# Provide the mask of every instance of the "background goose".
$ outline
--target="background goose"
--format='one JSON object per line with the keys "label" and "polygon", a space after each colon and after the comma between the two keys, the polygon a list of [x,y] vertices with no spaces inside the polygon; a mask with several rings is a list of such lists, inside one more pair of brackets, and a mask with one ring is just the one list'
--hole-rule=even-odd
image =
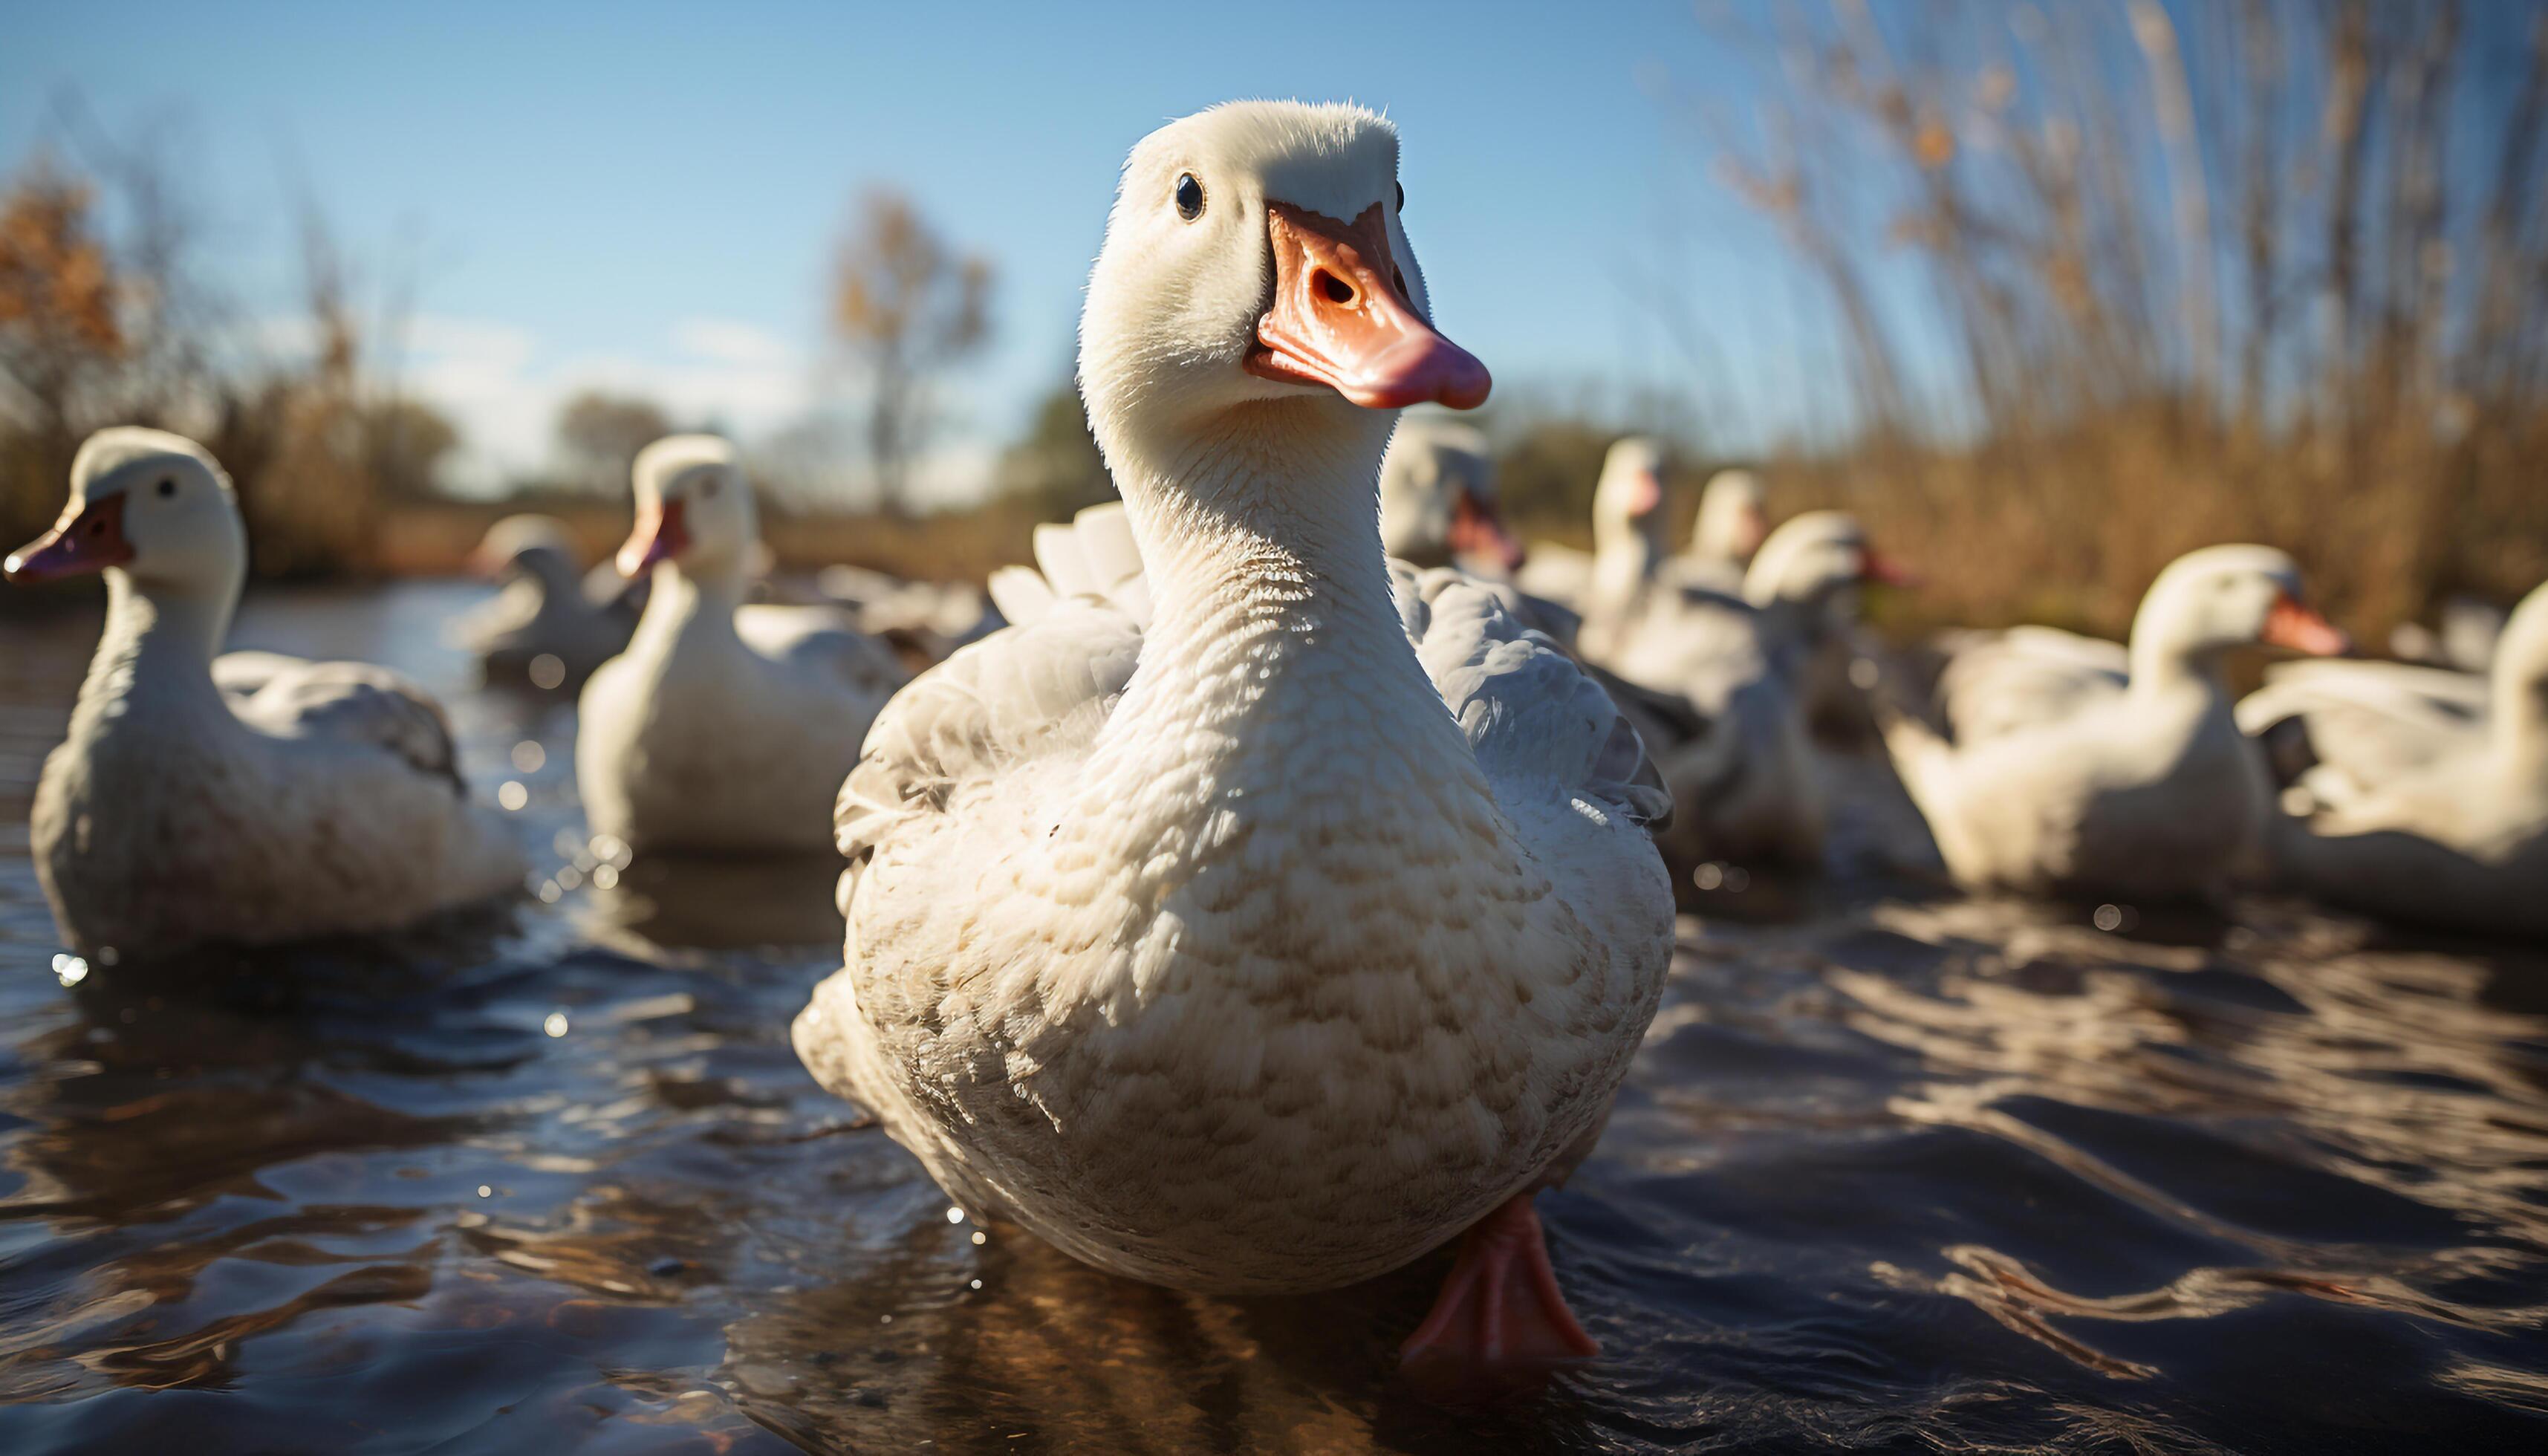
{"label": "background goose", "polygon": [[650,599],[627,651],[595,673],[581,696],[576,760],[578,782],[592,829],[644,851],[745,852],[817,850],[831,842],[830,805],[877,709],[904,678],[892,654],[856,631],[837,608],[743,604],[758,533],[754,499],[728,442],[690,434],[657,441],[638,456],[633,472],[639,521],[617,560],[624,576],[654,572]]}
{"label": "background goose", "polygon": [[1975,724],[1974,735],[1945,738],[1913,719],[1889,715],[1883,734],[1905,785],[1930,825],[1950,871],[1967,884],[2155,899],[2213,891],[2257,863],[2273,795],[2261,754],[2238,730],[2221,672],[2222,657],[2233,647],[2260,642],[2318,654],[2343,650],[2344,637],[2303,603],[2299,570],[2287,555],[2258,545],[2205,547],[2174,562],[2155,579],[2136,615],[2124,679],[2101,677],[2098,654],[2037,640],[2034,679],[2003,663],[2000,678],[1976,669],[1950,684],[1963,700],[1989,682],[2036,682],[2022,714],[1995,714],[1969,699],[1951,704],[1955,721]]}
{"label": "background goose", "polygon": [[1596,661],[1612,652],[1626,624],[1642,609],[1663,560],[1666,496],[1662,476],[1667,456],[1658,441],[1630,436],[1614,442],[1606,453],[1592,502],[1593,550],[1591,555],[1545,544],[1535,546],[1514,580],[1523,592],[1561,604],[1582,619],[1584,647]]}
{"label": "background goose", "polygon": [[83,950],[157,955],[204,943],[262,944],[401,927],[438,910],[518,888],[528,864],[494,815],[469,803],[441,709],[417,687],[385,669],[357,663],[312,663],[264,652],[215,658],[235,607],[246,566],[244,533],[228,478],[195,442],[153,429],[112,428],[90,437],[74,459],[69,505],[53,531],[7,558],[10,581],[42,581],[102,570],[108,583],[109,614],[64,742],[47,756],[32,810],[31,837],[39,876],[65,941]]}
{"label": "background goose", "polygon": [[2295,710],[2314,744],[2323,740],[2339,757],[2325,765],[2345,785],[2340,797],[2320,793],[2323,810],[2306,821],[2284,821],[2275,840],[2277,868],[2285,884],[2320,898],[2389,916],[2465,929],[2528,935],[2548,935],[2548,586],[2533,591],[2507,619],[2496,651],[2486,711],[2470,725],[2435,707],[2419,720],[2398,702],[2407,688],[2379,674],[2366,675],[2367,691],[2344,698],[2345,675],[2327,675],[2316,703],[2268,687],[2240,706]]}
{"label": "background goose", "polygon": [[1764,491],[1757,477],[1747,470],[1725,470],[1713,475],[1703,488],[1688,546],[1669,563],[1669,574],[1677,584],[1733,594],[1741,592],[1744,573],[1769,533]]}
{"label": "background goose", "polygon": [[500,583],[499,595],[453,622],[450,638],[478,657],[488,682],[534,682],[534,662],[542,656],[554,658],[562,678],[545,685],[578,684],[627,645],[638,616],[638,604],[614,571],[609,577],[610,590],[595,594],[566,524],[548,516],[525,514],[505,517],[493,525],[471,558],[474,569]]}
{"label": "background goose", "polygon": [[1617,651],[1603,664],[1633,685],[1680,696],[1708,727],[1703,736],[1659,750],[1659,760],[1676,798],[1673,823],[1663,842],[1676,862],[1719,860],[1818,865],[1824,842],[1824,796],[1813,762],[1804,706],[1805,674],[1837,623],[1855,615],[1861,586],[1897,577],[1855,518],[1842,511],[1814,511],[1795,516],[1774,531],[1751,563],[1740,596],[1683,586],[1659,592],[1620,634]]}
{"label": "background goose", "polygon": [[2291,784],[2307,808],[2351,803],[2391,782],[2441,762],[2479,752],[2485,746],[2492,688],[2488,675],[2395,663],[2324,660],[2275,665],[2266,674],[2266,684],[2237,703],[2236,716],[2242,729],[2266,745],[2279,779]]}
{"label": "background goose", "polygon": [[[1550,1276],[1529,1197],[1588,1150],[1656,1004],[1671,948],[1670,890],[1640,820],[1665,806],[1633,735],[1576,664],[1455,574],[1389,567],[1376,531],[1375,481],[1396,409],[1427,400],[1469,409],[1487,396],[1487,371],[1429,326],[1423,283],[1396,217],[1396,133],[1359,107],[1235,103],[1167,127],[1133,152],[1087,296],[1080,374],[1095,432],[1125,498],[1125,531],[1071,544],[1098,562],[1091,591],[1068,590],[919,679],[881,715],[841,800],[849,954],[795,1025],[796,1047],[824,1084],[867,1106],[960,1203],[1011,1220],[1099,1268],[1187,1289],[1275,1292],[1339,1286],[1396,1267],[1470,1229],[1455,1273],[1409,1358],[1496,1366],[1592,1352]],[[1146,588],[1129,608],[1108,570],[1129,538]]]}
{"label": "background goose", "polygon": [[1458,566],[1493,576],[1508,577],[1525,564],[1524,548],[1504,527],[1497,506],[1494,456],[1484,434],[1472,426],[1438,418],[1410,417],[1403,419],[1383,460],[1380,479],[1381,535],[1388,555],[1418,568]]}

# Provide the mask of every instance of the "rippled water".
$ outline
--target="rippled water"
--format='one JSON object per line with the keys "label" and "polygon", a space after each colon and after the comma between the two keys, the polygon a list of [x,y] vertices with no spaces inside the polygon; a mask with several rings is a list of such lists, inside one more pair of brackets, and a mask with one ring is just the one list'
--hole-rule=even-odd
{"label": "rippled water", "polygon": [[[1109,1280],[1004,1229],[959,1223],[910,1160],[798,1070],[784,1027],[836,956],[829,864],[639,866],[607,893],[577,871],[557,900],[405,941],[204,960],[151,976],[107,966],[65,991],[25,852],[23,800],[94,637],[86,616],[0,630],[0,1451],[1039,1451],[2537,1450],[2548,1444],[2548,959],[2538,949],[2397,942],[2282,902],[2246,902],[2229,922],[2158,916],[2101,934],[2085,908],[1964,902],[1871,884],[1747,898],[1797,912],[1783,923],[1688,922],[1671,992],[1600,1149],[1569,1189],[1541,1200],[1562,1282],[1608,1356],[1535,1404],[1481,1415],[1433,1410],[1393,1386],[1389,1352],[1424,1310],[1442,1261],[1314,1300],[1232,1302]],[[476,782],[523,781],[522,834],[556,874],[572,806],[569,708],[473,692],[433,626],[469,590],[423,585],[376,594],[261,596],[241,617],[239,645],[376,657],[421,676],[454,705]]]}

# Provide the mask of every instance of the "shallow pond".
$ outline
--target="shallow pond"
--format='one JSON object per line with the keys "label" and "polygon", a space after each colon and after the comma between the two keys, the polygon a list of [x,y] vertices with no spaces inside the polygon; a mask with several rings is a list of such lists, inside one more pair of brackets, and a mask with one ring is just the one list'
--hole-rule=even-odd
{"label": "shallow pond", "polygon": [[479,692],[436,629],[475,590],[427,583],[368,593],[262,593],[241,613],[235,644],[392,662],[446,695],[479,792],[513,779],[555,899],[401,942],[207,959],[148,975],[104,965],[66,989],[26,853],[24,802],[94,640],[93,615],[0,622],[0,1451],[277,1452],[1711,1450],[2548,1450],[2548,955],[2532,948],[2398,940],[2280,901],[2243,902],[2230,920],[2152,915],[2101,933],[2089,908],[1976,903],[1869,881],[1780,898],[1787,919],[1687,921],[1671,990],[1598,1154],[1541,1206],[1562,1283],[1607,1356],[1533,1404],[1482,1414],[1433,1410],[1393,1384],[1390,1351],[1423,1312],[1443,1260],[1322,1298],[1232,1302],[1109,1280],[1008,1230],[958,1222],[911,1160],[799,1070],[784,1029],[838,953],[829,864],[636,866],[605,890],[577,856],[569,704]]}

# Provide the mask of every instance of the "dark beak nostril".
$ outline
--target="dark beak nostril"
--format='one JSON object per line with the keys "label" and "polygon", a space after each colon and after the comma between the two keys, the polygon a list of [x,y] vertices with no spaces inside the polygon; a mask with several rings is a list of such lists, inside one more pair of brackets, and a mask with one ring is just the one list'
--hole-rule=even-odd
{"label": "dark beak nostril", "polygon": [[1339,304],[1351,304],[1357,295],[1351,286],[1330,273],[1320,269],[1316,281],[1318,285],[1331,302]]}
{"label": "dark beak nostril", "polygon": [[1408,286],[1403,270],[1393,266],[1393,280],[1396,288],[1402,298],[1411,303],[1411,294]]}

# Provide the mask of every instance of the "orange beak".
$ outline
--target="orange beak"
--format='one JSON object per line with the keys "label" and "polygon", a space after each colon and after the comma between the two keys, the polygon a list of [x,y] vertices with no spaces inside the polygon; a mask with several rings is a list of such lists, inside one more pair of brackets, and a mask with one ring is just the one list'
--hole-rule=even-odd
{"label": "orange beak", "polygon": [[1493,505],[1471,491],[1462,490],[1455,499],[1454,513],[1449,532],[1449,545],[1455,558],[1492,560],[1507,573],[1518,570],[1526,558],[1525,548],[1506,529]]}
{"label": "orange beak", "polygon": [[5,578],[12,583],[35,584],[101,571],[133,560],[134,553],[121,524],[127,499],[120,493],[85,501],[64,513],[51,530],[5,558]]}
{"label": "orange beak", "polygon": [[1901,588],[1918,588],[1922,580],[1916,571],[1901,562],[1885,556],[1870,546],[1863,549],[1862,580],[1867,584]]}
{"label": "orange beak", "polygon": [[1429,401],[1460,410],[1475,409],[1488,398],[1492,382],[1484,363],[1443,336],[1415,312],[1393,254],[1381,204],[1376,203],[1348,225],[1281,202],[1267,204],[1267,226],[1276,271],[1273,307],[1258,320],[1256,342],[1243,367],[1262,378],[1330,388],[1355,405],[1370,409],[1400,409]]}
{"label": "orange beak", "polygon": [[2349,653],[2353,647],[2350,637],[2315,610],[2303,604],[2287,593],[2279,594],[2267,616],[2260,639],[2264,643],[2315,656],[2335,656]]}
{"label": "orange beak", "polygon": [[668,501],[650,501],[641,506],[633,532],[614,558],[616,566],[623,578],[635,578],[660,563],[678,558],[691,543],[683,522],[684,502],[678,499]]}

